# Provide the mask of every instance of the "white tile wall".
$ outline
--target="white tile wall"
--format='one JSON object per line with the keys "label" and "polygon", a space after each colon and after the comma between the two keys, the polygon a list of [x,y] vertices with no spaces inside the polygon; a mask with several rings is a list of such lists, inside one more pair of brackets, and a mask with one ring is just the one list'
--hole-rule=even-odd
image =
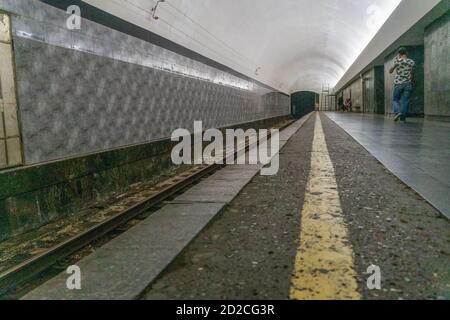
{"label": "white tile wall", "polygon": [[[5,138],[5,134],[4,123],[4,110],[3,103],[0,103],[0,139]],[[0,152],[1,154],[2,150],[0,147]]]}
{"label": "white tile wall", "polygon": [[0,57],[1,65],[0,72],[1,94],[1,98],[4,103],[16,103],[15,88],[13,67],[12,60],[11,44],[0,43]]}
{"label": "white tile wall", "polygon": [[8,160],[8,166],[16,166],[22,164],[21,143],[20,139],[18,136],[17,138],[13,138],[7,139]]}
{"label": "white tile wall", "polygon": [[6,141],[2,139],[0,139],[0,168],[2,168],[6,167],[8,163],[7,164],[6,151]]}
{"label": "white tile wall", "polygon": [[11,39],[10,36],[10,19],[8,15],[2,14],[0,16],[0,41],[9,43]]}
{"label": "white tile wall", "polygon": [[0,169],[5,167],[18,165],[22,163],[21,141],[20,136],[18,120],[18,116],[15,81],[13,63],[11,40],[10,17],[6,14],[0,13]]}

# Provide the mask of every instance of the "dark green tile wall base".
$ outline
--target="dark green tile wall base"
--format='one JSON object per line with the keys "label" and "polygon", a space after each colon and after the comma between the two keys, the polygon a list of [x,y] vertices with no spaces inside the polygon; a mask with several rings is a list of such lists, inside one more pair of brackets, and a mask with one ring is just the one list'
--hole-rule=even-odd
{"label": "dark green tile wall base", "polygon": [[[173,168],[170,155],[172,148],[175,144],[169,140],[164,140],[146,144],[128,147],[80,157],[0,172],[0,242],[12,236],[27,232],[60,218],[71,214],[75,214],[82,209],[120,193],[128,191],[130,185],[151,179],[167,172]],[[267,128],[287,119],[290,117],[277,117],[236,126],[243,129],[254,128]]]}

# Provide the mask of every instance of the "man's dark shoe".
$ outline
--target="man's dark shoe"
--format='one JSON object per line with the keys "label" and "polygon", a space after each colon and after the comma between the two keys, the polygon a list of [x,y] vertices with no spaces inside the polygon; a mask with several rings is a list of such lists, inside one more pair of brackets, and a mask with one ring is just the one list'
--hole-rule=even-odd
{"label": "man's dark shoe", "polygon": [[399,113],[394,116],[394,121],[396,122],[400,120],[401,114]]}

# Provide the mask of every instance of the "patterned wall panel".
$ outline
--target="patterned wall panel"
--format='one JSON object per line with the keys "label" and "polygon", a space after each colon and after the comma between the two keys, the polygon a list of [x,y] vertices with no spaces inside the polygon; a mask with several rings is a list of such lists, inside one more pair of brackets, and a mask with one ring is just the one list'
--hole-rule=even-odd
{"label": "patterned wall panel", "polygon": [[450,121],[450,31],[450,12],[445,15],[433,23],[426,29],[425,36],[425,93],[425,116],[432,118]]}
{"label": "patterned wall panel", "polygon": [[384,67],[380,66],[376,66],[369,71],[363,75],[364,81],[364,86],[363,88],[364,92],[363,111],[366,113],[373,113],[384,114]]}
{"label": "patterned wall panel", "polygon": [[194,120],[203,120],[205,128],[226,126],[290,114],[289,97],[253,82],[243,79],[167,50],[147,42],[83,19],[81,30],[72,31],[65,28],[67,14],[63,11],[34,0],[3,0],[2,9],[15,12],[12,23],[25,159],[27,164],[86,154],[123,146],[142,143],[168,137],[174,129],[181,127],[191,129]]}
{"label": "patterned wall panel", "polygon": [[354,81],[350,86],[351,93],[352,107],[353,112],[361,112],[363,111],[362,106],[362,82],[359,78],[358,80]]}

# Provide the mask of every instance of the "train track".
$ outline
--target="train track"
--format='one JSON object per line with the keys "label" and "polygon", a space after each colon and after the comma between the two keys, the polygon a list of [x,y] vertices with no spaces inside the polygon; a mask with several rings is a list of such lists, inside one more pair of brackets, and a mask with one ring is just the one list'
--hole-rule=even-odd
{"label": "train track", "polygon": [[[174,179],[172,179],[173,183],[159,190],[147,198],[113,216],[98,224],[93,226],[74,236],[19,264],[0,273],[0,294],[4,294],[29,281],[59,261],[71,255],[123,225],[142,214],[166,201],[175,195],[226,165],[220,164],[210,164],[194,169],[192,173],[185,173]],[[258,141],[251,144],[245,143],[245,149],[247,152]],[[277,129],[281,130],[289,125],[294,121],[290,121]],[[234,150],[235,155],[243,148]],[[224,160],[229,157],[233,155],[225,155]]]}

